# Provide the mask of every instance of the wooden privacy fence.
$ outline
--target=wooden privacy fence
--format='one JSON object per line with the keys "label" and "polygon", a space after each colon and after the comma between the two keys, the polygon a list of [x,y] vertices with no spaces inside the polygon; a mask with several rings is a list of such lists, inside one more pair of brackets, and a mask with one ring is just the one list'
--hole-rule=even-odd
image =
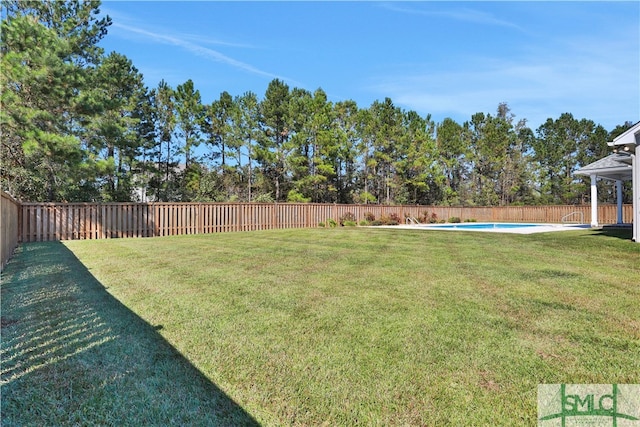
{"label": "wooden privacy fence", "polygon": [[[456,216],[462,220],[552,223],[560,223],[564,216],[573,212],[582,212],[585,222],[590,223],[590,206],[531,206],[485,207],[399,206],[369,205],[303,204],[206,203],[23,203],[17,221],[18,236],[21,242],[56,240],[144,237],[273,229],[317,227],[319,223],[331,219],[337,221],[349,212],[360,222],[368,213],[377,218],[394,214],[403,220],[408,216],[418,218],[434,214],[442,221]],[[599,223],[604,224],[617,223],[616,205],[599,205]],[[623,220],[631,222],[632,205],[624,205]],[[574,222],[579,216],[571,217]]]}
{"label": "wooden privacy fence", "polygon": [[14,199],[8,194],[3,191],[0,191],[1,200],[0,209],[0,227],[2,235],[1,239],[0,270],[4,267],[5,264],[11,256],[19,241],[19,231],[20,203]]}

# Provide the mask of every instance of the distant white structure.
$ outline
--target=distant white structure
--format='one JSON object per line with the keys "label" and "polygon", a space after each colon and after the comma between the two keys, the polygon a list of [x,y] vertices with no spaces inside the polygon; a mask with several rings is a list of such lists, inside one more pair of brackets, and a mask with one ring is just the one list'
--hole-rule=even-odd
{"label": "distant white structure", "polygon": [[[136,201],[144,203],[150,203],[158,201],[154,195],[148,193],[149,175],[145,172],[138,172],[134,174],[134,179],[135,185],[132,191],[132,194]],[[174,175],[184,173],[186,166],[184,162],[170,167],[170,173]],[[161,176],[163,182],[165,181],[165,177],[163,173]],[[165,167],[166,163],[161,166],[161,167]],[[151,163],[155,166],[157,163]]]}

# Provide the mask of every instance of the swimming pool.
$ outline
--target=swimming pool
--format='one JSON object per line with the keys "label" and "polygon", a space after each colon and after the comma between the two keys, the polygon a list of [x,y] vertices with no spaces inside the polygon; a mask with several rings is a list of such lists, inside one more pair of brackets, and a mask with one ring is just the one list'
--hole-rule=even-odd
{"label": "swimming pool", "polygon": [[474,230],[483,229],[481,230],[490,229],[506,229],[521,228],[538,227],[545,226],[545,224],[516,223],[456,223],[454,224],[434,224],[424,225],[424,227],[431,227],[441,229],[465,229]]}
{"label": "swimming pool", "polygon": [[559,224],[537,223],[500,223],[493,222],[489,223],[465,223],[427,224],[405,225],[395,226],[402,228],[450,231],[471,231],[486,232],[505,233],[528,234],[547,232],[564,231],[587,228],[591,227],[587,225],[577,224]]}

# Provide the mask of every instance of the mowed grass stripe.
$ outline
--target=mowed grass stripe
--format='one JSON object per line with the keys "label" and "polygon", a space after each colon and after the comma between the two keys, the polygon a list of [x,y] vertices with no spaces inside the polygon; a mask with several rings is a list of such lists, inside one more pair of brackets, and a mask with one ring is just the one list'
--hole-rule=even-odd
{"label": "mowed grass stripe", "polygon": [[348,229],[290,230],[102,241],[71,241],[65,243],[111,294],[148,323],[163,327],[157,332],[218,387],[263,425],[444,425],[532,425],[535,421],[538,383],[640,383],[640,308],[640,249],[630,241],[592,231],[583,231],[529,235],[436,232],[352,228]]}

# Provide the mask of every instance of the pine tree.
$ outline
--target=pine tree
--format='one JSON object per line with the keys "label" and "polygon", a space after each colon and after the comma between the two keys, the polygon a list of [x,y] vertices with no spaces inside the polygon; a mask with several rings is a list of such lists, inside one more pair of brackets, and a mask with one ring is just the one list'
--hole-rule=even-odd
{"label": "pine tree", "polygon": [[273,184],[274,196],[275,201],[281,201],[286,193],[286,163],[289,148],[286,144],[289,140],[291,128],[291,120],[289,110],[289,104],[290,94],[288,85],[278,79],[274,79],[269,84],[264,98],[260,104],[260,123],[262,130],[256,149],[256,159],[262,167],[262,174]]}
{"label": "pine tree", "polygon": [[100,3],[96,1],[34,2],[9,1],[4,3],[8,17],[2,21],[1,63],[2,104],[0,110],[0,122],[2,129],[2,185],[19,198],[34,201],[87,200],[97,197],[94,184],[96,178],[97,160],[84,139],[84,126],[98,110],[102,100],[87,96],[90,79],[90,70],[100,62],[102,51],[96,44],[105,34],[110,22],[109,17],[97,19]]}

